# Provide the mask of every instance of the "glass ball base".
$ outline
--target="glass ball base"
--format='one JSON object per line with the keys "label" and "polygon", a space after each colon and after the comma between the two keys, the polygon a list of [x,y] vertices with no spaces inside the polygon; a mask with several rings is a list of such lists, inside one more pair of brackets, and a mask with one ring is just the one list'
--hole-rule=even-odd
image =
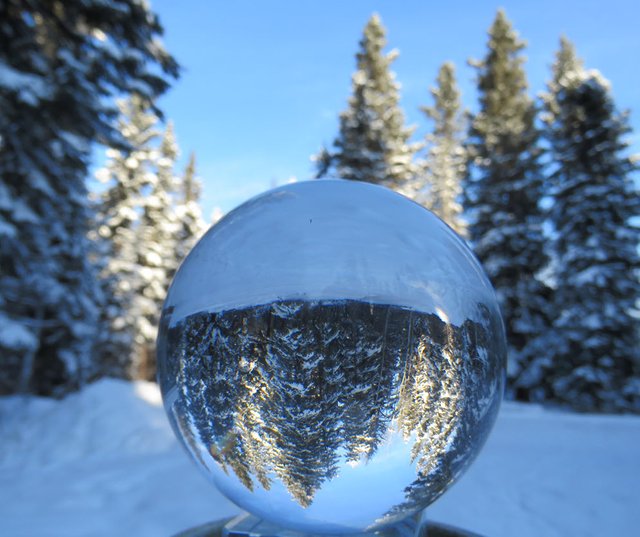
{"label": "glass ball base", "polygon": [[[175,535],[175,537],[329,537],[324,535],[301,532],[282,528],[247,513],[231,518],[223,519],[195,527]],[[373,532],[342,534],[332,534],[330,537],[483,537],[478,534],[443,524],[426,520],[423,513],[414,517],[410,517],[401,522]]]}

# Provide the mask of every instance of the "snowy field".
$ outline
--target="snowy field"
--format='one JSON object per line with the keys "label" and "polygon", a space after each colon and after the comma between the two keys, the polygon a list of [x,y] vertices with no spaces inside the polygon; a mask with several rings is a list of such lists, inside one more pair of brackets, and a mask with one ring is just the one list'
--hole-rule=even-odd
{"label": "snowy field", "polygon": [[[237,512],[237,508],[220,496],[182,452],[167,423],[156,386],[152,384],[104,380],[62,401],[39,399],[24,400],[14,397],[0,400],[0,535],[13,537],[104,536],[168,536],[192,526]],[[467,528],[490,537],[640,536],[640,417],[576,415],[547,411],[531,406],[505,404],[495,429],[485,449],[467,475],[428,510],[432,519]]]}

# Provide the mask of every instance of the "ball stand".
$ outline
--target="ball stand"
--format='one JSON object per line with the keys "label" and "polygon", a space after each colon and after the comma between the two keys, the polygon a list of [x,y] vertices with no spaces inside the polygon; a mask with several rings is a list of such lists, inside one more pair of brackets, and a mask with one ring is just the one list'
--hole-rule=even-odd
{"label": "ball stand", "polygon": [[375,532],[325,535],[306,533],[282,528],[249,514],[245,513],[232,518],[223,519],[192,528],[176,535],[175,537],[482,537],[479,535],[471,532],[435,522],[426,520],[424,516],[420,515],[389,526]]}

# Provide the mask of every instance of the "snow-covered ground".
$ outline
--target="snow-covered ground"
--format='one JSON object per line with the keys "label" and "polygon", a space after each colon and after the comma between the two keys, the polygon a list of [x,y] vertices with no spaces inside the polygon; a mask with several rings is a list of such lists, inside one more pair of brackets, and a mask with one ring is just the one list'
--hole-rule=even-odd
{"label": "snow-covered ground", "polygon": [[[104,536],[169,536],[182,529],[238,512],[237,508],[216,492],[183,453],[167,424],[157,388],[153,384],[103,380],[63,400],[0,398],[0,535],[13,537]],[[640,417],[575,415],[548,411],[532,406],[505,404],[495,429],[482,454],[462,480],[429,509],[430,518],[470,529],[490,537],[631,536],[640,535]]]}

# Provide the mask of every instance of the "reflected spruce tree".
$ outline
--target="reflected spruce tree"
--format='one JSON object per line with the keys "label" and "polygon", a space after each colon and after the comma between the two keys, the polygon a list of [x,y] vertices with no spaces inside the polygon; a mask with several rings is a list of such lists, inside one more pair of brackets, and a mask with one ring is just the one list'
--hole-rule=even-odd
{"label": "reflected spruce tree", "polygon": [[396,406],[397,396],[393,389],[401,356],[402,343],[406,341],[406,325],[400,321],[403,310],[384,305],[372,305],[349,301],[345,305],[342,320],[337,322],[342,328],[340,361],[345,372],[345,381],[343,385],[341,401],[345,410],[343,420],[342,432],[347,461],[353,462],[370,458],[385,435]]}
{"label": "reflected spruce tree", "polygon": [[[405,490],[406,502],[396,508],[399,512],[435,499],[436,492],[463,470],[459,448],[487,434],[491,421],[491,390],[499,389],[489,362],[491,326],[468,320],[458,327],[433,315],[393,306],[350,301],[313,301],[291,300],[242,309],[192,314],[168,330],[168,350],[178,364],[171,373],[180,392],[175,405],[182,405],[189,423],[177,425],[192,429],[184,438],[200,439],[223,470],[234,474],[251,491],[259,484],[266,489],[278,478],[301,506],[308,507],[322,484],[336,476],[342,464],[368,461],[391,429],[400,430],[406,442],[412,442],[412,457],[417,469],[416,481]],[[391,510],[386,516],[391,520],[397,511]]]}
{"label": "reflected spruce tree", "polygon": [[265,445],[263,463],[267,461],[270,469],[285,485],[294,498],[303,506],[309,506],[316,491],[326,479],[334,476],[337,468],[336,450],[339,446],[339,416],[336,412],[336,381],[332,376],[341,374],[333,362],[324,360],[317,354],[324,341],[330,341],[322,322],[313,322],[314,313],[306,303],[281,303],[260,308],[251,318],[252,334],[257,334],[259,342],[255,355],[263,382],[261,393],[246,403],[254,407],[245,409],[260,416],[260,423],[253,436]]}
{"label": "reflected spruce tree", "polygon": [[[417,479],[404,489],[405,501],[392,509],[379,521],[390,523],[405,517],[408,512],[418,512],[445,492],[473,461],[473,457],[467,459],[459,454],[477,453],[488,436],[500,403],[495,393],[504,389],[504,376],[500,369],[500,363],[488,358],[500,352],[499,343],[488,335],[498,333],[499,327],[492,325],[491,316],[485,306],[480,304],[478,315],[482,322],[467,320],[459,327],[431,319],[428,326],[424,326],[414,348],[414,359],[409,365],[410,372],[403,383],[399,413],[399,423],[405,438],[416,437],[411,454],[417,462]],[[423,323],[426,318],[420,318],[417,323]]]}

